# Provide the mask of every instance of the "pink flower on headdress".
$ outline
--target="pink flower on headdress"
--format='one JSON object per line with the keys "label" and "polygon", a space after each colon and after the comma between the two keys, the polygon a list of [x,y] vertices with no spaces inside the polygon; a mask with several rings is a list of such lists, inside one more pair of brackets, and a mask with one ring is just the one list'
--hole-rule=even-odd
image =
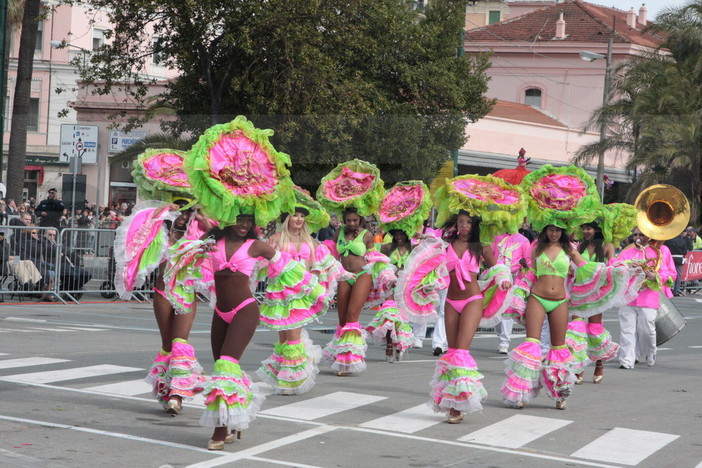
{"label": "pink flower on headdress", "polygon": [[574,209],[580,199],[586,195],[586,185],[580,178],[565,174],[550,174],[541,178],[534,183],[530,190],[532,196],[537,202],[542,209],[553,209],[559,211],[566,211]]}
{"label": "pink flower on headdress", "polygon": [[379,219],[381,223],[390,223],[409,216],[418,208],[423,199],[424,194],[421,185],[415,185],[411,186],[397,186],[392,188],[385,197],[381,204],[379,211]]}
{"label": "pink flower on headdress", "polygon": [[453,184],[455,189],[460,193],[467,197],[491,203],[511,205],[519,201],[519,195],[516,190],[504,188],[494,184],[480,180],[470,179],[458,179]]}
{"label": "pink flower on headdress", "polygon": [[276,167],[259,145],[250,139],[241,130],[223,136],[210,148],[210,171],[213,177],[219,180],[228,190],[237,195],[249,195],[258,196],[264,194],[273,193],[278,182]]}
{"label": "pink flower on headdress", "polygon": [[183,160],[181,156],[173,153],[164,152],[162,153],[157,153],[149,157],[144,159],[143,164],[146,176],[154,180],[158,180],[172,186],[181,187],[190,187],[186,175],[183,170]]}
{"label": "pink flower on headdress", "polygon": [[335,202],[343,202],[357,197],[364,194],[371,189],[373,182],[375,178],[372,174],[355,172],[345,166],[338,177],[327,182],[324,186],[324,192],[326,197]]}

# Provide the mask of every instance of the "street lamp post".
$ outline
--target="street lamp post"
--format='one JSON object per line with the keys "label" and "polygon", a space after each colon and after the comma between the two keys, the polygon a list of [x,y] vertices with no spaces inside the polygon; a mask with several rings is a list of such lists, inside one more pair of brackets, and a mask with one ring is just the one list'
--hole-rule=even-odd
{"label": "street lamp post", "polygon": [[[605,107],[609,102],[611,90],[611,73],[612,51],[613,39],[609,37],[606,56],[601,54],[585,51],[580,52],[581,59],[590,62],[600,59],[606,59],[606,64],[604,81],[603,100],[602,107]],[[598,153],[598,160],[596,176],[596,183],[597,187],[600,192],[601,200],[604,201],[604,142],[606,138],[607,122],[603,118],[600,127],[600,147]]]}
{"label": "street lamp post", "polygon": [[[75,211],[76,181],[78,172],[82,172],[82,153],[78,151],[77,156],[69,157],[69,167],[71,171],[72,178],[71,201],[71,222],[75,222]],[[72,47],[81,51],[82,53],[83,69],[85,69],[86,55],[90,53],[90,51],[82,47],[71,44],[64,41],[51,40],[50,43],[51,47],[55,49],[61,49],[67,47]]]}

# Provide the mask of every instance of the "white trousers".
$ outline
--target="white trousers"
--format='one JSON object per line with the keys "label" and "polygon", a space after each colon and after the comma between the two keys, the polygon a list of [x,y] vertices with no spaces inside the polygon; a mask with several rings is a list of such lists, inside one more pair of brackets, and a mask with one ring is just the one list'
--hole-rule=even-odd
{"label": "white trousers", "polygon": [[446,337],[444,313],[445,303],[448,291],[448,289],[437,291],[439,292],[439,301],[436,307],[437,317],[434,327],[434,330],[432,338],[432,349],[439,347],[445,352],[448,348],[447,337]]}
{"label": "white trousers", "polygon": [[633,368],[637,355],[646,358],[650,357],[655,358],[656,352],[656,336],[655,321],[657,313],[657,309],[632,306],[625,306],[620,308],[619,312],[620,330],[620,338],[619,361],[621,365],[629,368]]}
{"label": "white trousers", "polygon": [[500,322],[495,325],[495,331],[498,337],[499,342],[497,346],[504,346],[509,347],[514,321],[513,319],[509,318],[503,318]]}

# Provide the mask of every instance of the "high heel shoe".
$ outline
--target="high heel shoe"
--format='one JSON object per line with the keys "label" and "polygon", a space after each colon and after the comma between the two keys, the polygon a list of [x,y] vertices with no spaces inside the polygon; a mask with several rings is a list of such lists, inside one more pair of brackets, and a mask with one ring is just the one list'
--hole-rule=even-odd
{"label": "high heel shoe", "polygon": [[461,423],[464,418],[464,413],[462,412],[457,413],[459,414],[451,415],[450,413],[446,421],[450,424],[457,424]]}
{"label": "high heel shoe", "polygon": [[582,373],[575,374],[576,379],[575,384],[578,385],[582,384],[583,382],[583,376],[584,372],[580,372]]}
{"label": "high heel shoe", "polygon": [[242,431],[236,430],[234,430],[229,434],[225,437],[224,442],[227,443],[233,443],[237,440],[242,438]]}
{"label": "high heel shoe", "polygon": [[391,343],[387,343],[386,349],[385,360],[386,362],[391,363],[395,362],[395,356],[394,358],[393,348]]}
{"label": "high heel shoe", "polygon": [[[603,370],[604,366],[601,360],[596,363],[595,372],[593,376],[593,383],[598,384],[603,380]],[[598,374],[598,369],[600,372],[599,376]]]}
{"label": "high heel shoe", "polygon": [[556,409],[561,410],[565,410],[566,408],[566,401],[564,400],[557,400],[556,403]]}
{"label": "high heel shoe", "polygon": [[224,448],[225,440],[219,441],[217,441],[210,439],[207,444],[207,449],[210,450],[223,450]]}
{"label": "high heel shoe", "polygon": [[395,361],[397,362],[401,362],[401,361],[404,356],[405,352],[399,349],[396,349],[395,352]]}
{"label": "high heel shoe", "polygon": [[175,417],[180,411],[182,407],[182,402],[180,399],[174,398],[170,398],[172,399],[169,399],[165,409],[166,413],[170,414]]}

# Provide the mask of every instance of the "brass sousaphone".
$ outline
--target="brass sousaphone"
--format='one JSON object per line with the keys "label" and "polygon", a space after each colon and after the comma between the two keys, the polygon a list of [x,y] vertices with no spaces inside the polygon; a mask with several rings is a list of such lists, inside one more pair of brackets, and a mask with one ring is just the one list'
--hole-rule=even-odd
{"label": "brass sousaphone", "polygon": [[[649,187],[640,193],[634,204],[637,210],[637,225],[639,229],[645,236],[658,241],[664,241],[679,236],[689,223],[690,215],[690,205],[688,200],[680,190],[672,186],[664,184],[658,184]],[[657,346],[666,342],[679,332],[686,324],[686,320],[671,301],[662,292],[659,296],[660,304],[655,322],[657,337]],[[660,266],[661,256],[659,251],[655,267],[656,271]]]}

